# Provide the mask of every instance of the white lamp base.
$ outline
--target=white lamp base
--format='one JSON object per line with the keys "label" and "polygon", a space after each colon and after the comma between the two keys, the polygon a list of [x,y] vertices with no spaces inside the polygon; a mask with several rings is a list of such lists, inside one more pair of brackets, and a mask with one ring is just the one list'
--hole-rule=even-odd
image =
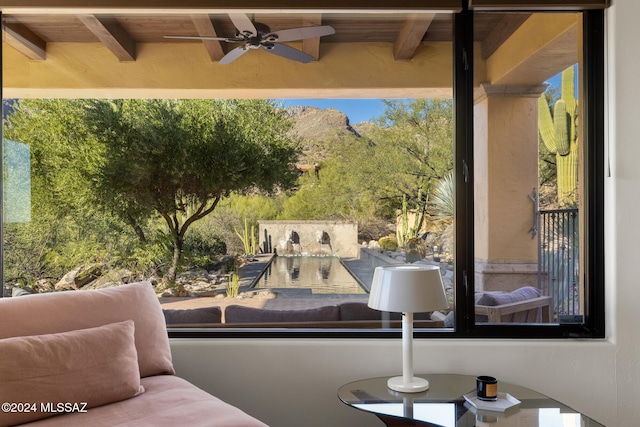
{"label": "white lamp base", "polygon": [[413,377],[411,382],[405,382],[403,376],[399,376],[390,378],[387,383],[388,388],[399,392],[408,393],[412,393],[421,392],[429,389],[429,382],[425,379],[417,377]]}

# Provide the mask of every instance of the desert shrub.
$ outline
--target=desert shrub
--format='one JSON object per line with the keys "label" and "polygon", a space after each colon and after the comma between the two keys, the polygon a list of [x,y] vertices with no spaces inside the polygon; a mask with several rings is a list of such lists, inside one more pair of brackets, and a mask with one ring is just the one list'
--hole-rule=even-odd
{"label": "desert shrub", "polygon": [[377,240],[381,237],[388,235],[390,231],[390,224],[385,219],[374,217],[357,218],[358,226],[358,240],[361,242],[368,242],[372,240]]}
{"label": "desert shrub", "polygon": [[39,279],[47,278],[57,280],[70,271],[82,265],[95,264],[114,266],[122,264],[130,264],[130,259],[138,244],[138,240],[132,230],[106,213],[95,212],[93,218],[81,215],[71,216],[56,215],[48,212],[37,211],[30,223],[5,224],[4,247],[5,264],[4,275],[5,281],[31,285]]}
{"label": "desert shrub", "polygon": [[397,250],[398,246],[398,243],[395,235],[392,234],[387,236],[380,238],[378,242],[379,242],[380,248],[383,251],[393,251]]}
{"label": "desert shrub", "polygon": [[213,213],[210,218],[206,218],[201,221],[203,226],[214,228],[226,245],[226,253],[231,254],[237,254],[244,253],[244,248],[243,243],[234,230],[244,230],[246,218],[249,229],[253,224],[257,231],[258,221],[263,220],[271,220],[275,219],[281,210],[285,195],[280,195],[268,197],[260,194],[248,195],[231,194],[227,199],[223,200]]}
{"label": "desert shrub", "polygon": [[35,280],[52,274],[46,271],[43,254],[50,236],[45,227],[37,227],[41,224],[37,224],[33,223],[13,223],[5,224],[4,229],[4,269],[3,274],[5,282],[18,283],[23,285],[32,284]]}
{"label": "desert shrub", "polygon": [[152,275],[161,275],[167,270],[170,263],[173,252],[173,243],[170,235],[157,227],[152,226],[146,233],[147,240],[143,242],[138,239],[133,239],[127,244],[120,247],[116,255],[111,258],[111,267],[116,268],[123,268],[141,276],[148,277]]}
{"label": "desert shrub", "polygon": [[195,266],[202,267],[216,263],[219,255],[223,255],[227,253],[227,247],[223,237],[216,228],[209,223],[202,226],[195,226],[186,234],[183,249],[185,257],[185,266]]}

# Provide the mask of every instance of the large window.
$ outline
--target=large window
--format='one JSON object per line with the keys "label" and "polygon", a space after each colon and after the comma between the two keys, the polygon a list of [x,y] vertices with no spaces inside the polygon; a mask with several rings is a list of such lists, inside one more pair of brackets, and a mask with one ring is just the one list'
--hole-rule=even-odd
{"label": "large window", "polygon": [[[304,13],[204,14],[43,15],[36,13],[2,14],[7,36],[4,44],[3,249],[4,297],[18,297],[24,293],[87,290],[142,280],[153,282],[175,336],[225,334],[348,336],[398,336],[399,314],[377,312],[366,306],[375,267],[408,263],[439,265],[452,308],[415,316],[418,336],[602,336],[601,170],[602,112],[596,107],[602,94],[602,13],[436,11],[416,13]],[[245,40],[235,34],[237,28],[258,34]],[[110,43],[96,27],[113,30]],[[293,35],[287,29],[313,27]]]}
{"label": "large window", "polygon": [[466,231],[473,234],[473,248],[469,247],[466,260],[471,266],[462,273],[473,271],[473,286],[467,285],[461,294],[473,312],[473,317],[458,317],[474,334],[500,336],[602,336],[602,242],[602,211],[595,195],[602,190],[602,120],[600,106],[602,89],[599,41],[594,40],[600,18],[596,14],[539,12],[490,12],[473,13],[473,107],[467,106],[473,117],[473,137],[462,161],[474,158],[467,177],[473,184],[473,196],[467,191],[464,209],[473,206],[473,222],[469,221]]}
{"label": "large window", "polygon": [[[584,76],[582,13],[476,13],[474,17],[474,32],[478,51],[474,65],[474,209],[475,217],[474,237],[476,322],[495,322],[583,323],[585,310],[585,283],[582,275],[584,247],[584,184],[585,120],[582,85]],[[513,312],[513,305],[518,302],[542,309]],[[494,307],[506,305],[505,312]],[[486,25],[494,20],[499,25]]]}

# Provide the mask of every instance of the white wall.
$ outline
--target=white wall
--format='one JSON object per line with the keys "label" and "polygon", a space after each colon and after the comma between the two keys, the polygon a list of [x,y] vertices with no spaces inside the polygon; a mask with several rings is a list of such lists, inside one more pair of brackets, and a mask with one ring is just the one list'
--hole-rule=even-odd
{"label": "white wall", "polygon": [[[433,372],[495,375],[502,380],[530,387],[565,403],[610,427],[640,426],[640,406],[637,402],[640,391],[640,277],[637,269],[640,259],[640,6],[639,0],[611,0],[612,6],[607,12],[608,35],[609,103],[608,145],[610,153],[611,177],[606,177],[606,256],[607,340],[592,341],[439,340],[421,340],[415,344],[416,372]],[[401,364],[400,343],[394,340],[171,340],[177,373],[275,427],[298,426],[319,426],[345,427],[383,425],[372,416],[349,408],[338,400],[335,392],[344,383],[361,378],[398,374]]]}

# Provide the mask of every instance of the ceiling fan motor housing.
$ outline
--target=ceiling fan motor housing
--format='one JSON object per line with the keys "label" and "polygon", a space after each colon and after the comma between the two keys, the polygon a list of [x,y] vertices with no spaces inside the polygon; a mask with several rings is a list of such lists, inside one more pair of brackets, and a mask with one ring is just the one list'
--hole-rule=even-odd
{"label": "ceiling fan motor housing", "polygon": [[268,25],[258,22],[252,22],[246,14],[229,14],[231,19],[236,28],[235,37],[231,38],[202,36],[165,36],[165,37],[224,41],[228,43],[239,43],[240,45],[227,53],[224,57],[219,60],[219,64],[227,64],[235,60],[249,50],[257,49],[261,47],[273,54],[306,64],[315,58],[304,52],[281,43],[291,41],[319,37],[334,34],[335,30],[329,26],[314,26],[288,29],[272,32]]}

